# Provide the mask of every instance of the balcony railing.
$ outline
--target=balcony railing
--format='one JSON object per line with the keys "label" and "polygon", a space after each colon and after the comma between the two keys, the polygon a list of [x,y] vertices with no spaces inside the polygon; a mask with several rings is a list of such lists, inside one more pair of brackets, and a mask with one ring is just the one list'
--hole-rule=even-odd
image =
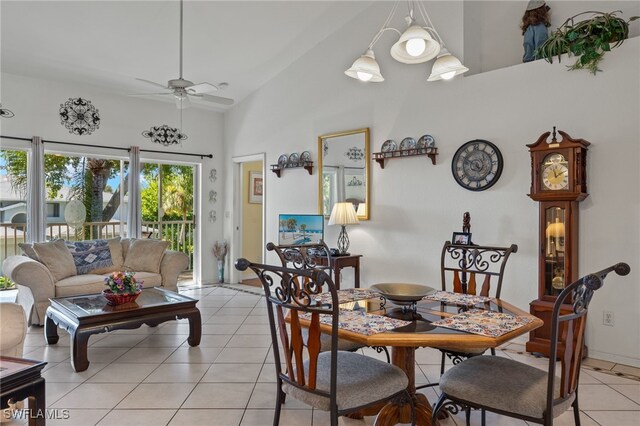
{"label": "balcony railing", "polygon": [[[186,253],[189,257],[189,271],[193,268],[194,220],[179,221],[143,221],[142,234],[144,238],[151,238],[162,239],[169,242],[168,249]],[[71,227],[65,223],[47,223],[46,236],[49,241],[60,238],[70,241],[80,241],[100,238],[105,239],[117,237],[126,237],[126,226],[118,222],[87,222],[84,227],[78,228]],[[26,223],[0,223],[0,262],[12,255],[20,255],[22,251],[17,244],[26,242]]]}

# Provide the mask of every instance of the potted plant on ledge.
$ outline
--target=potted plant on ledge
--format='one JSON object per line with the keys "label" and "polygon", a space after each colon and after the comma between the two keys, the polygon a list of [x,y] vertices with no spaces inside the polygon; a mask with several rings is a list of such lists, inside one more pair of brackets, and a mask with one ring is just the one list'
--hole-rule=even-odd
{"label": "potted plant on ledge", "polygon": [[[566,53],[578,57],[573,65],[569,66],[569,70],[586,69],[595,75],[600,70],[598,66],[605,53],[622,44],[629,34],[629,23],[639,18],[637,15],[626,21],[616,15],[622,11],[616,11],[608,13],[588,11],[569,18],[557,29],[552,33],[546,41],[537,51],[536,56],[552,63],[555,55],[561,62],[561,55]],[[575,18],[588,14],[592,16],[588,19],[575,22]]]}

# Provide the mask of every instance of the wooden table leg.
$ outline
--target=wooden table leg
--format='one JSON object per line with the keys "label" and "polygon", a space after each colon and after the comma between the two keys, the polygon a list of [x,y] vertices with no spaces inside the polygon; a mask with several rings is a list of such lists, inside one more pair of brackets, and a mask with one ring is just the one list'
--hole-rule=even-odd
{"label": "wooden table leg", "polygon": [[189,345],[193,347],[198,346],[201,341],[202,328],[201,315],[198,309],[195,309],[195,311],[185,316],[188,318],[190,328],[189,336],[187,340]]}
{"label": "wooden table leg", "polygon": [[356,288],[360,288],[360,274],[359,257],[357,257],[355,263],[356,263],[354,267],[355,271],[354,272],[354,287]]}
{"label": "wooden table leg", "polygon": [[57,326],[48,314],[45,319],[45,326],[44,328],[45,340],[47,344],[56,344],[59,340],[59,336],[57,330]]}
{"label": "wooden table leg", "polygon": [[70,342],[71,364],[75,372],[81,372],[87,370],[89,366],[87,351],[88,349],[88,341],[90,334],[86,333],[81,330],[70,330]]}
{"label": "wooden table leg", "polygon": [[[413,400],[415,408],[416,421],[416,425],[421,426],[428,426],[432,425],[431,421],[432,413],[432,407],[425,395],[416,393],[415,384],[415,347],[392,347],[392,363],[405,371],[409,380],[408,389],[410,396]],[[398,399],[400,400],[390,402],[382,408],[375,420],[374,426],[391,426],[400,423],[411,423],[411,406],[406,400]]]}

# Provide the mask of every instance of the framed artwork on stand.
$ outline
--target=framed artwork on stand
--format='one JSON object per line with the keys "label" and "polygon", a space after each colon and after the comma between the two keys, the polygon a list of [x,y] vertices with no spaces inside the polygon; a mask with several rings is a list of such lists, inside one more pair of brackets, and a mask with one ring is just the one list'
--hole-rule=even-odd
{"label": "framed artwork on stand", "polygon": [[249,203],[261,204],[263,199],[263,181],[262,172],[250,172],[249,179]]}

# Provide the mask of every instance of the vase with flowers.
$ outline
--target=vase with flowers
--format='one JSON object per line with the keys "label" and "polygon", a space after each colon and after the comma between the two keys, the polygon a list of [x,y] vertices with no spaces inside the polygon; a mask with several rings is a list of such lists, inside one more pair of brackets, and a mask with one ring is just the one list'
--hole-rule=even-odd
{"label": "vase with flowers", "polygon": [[225,258],[228,252],[228,243],[226,240],[222,240],[222,242],[216,241],[213,247],[213,253],[217,260],[218,272],[218,283],[224,283],[224,272]]}
{"label": "vase with flowers", "polygon": [[109,305],[118,305],[126,303],[134,302],[141,293],[143,282],[142,280],[138,280],[134,277],[135,273],[133,272],[114,272],[105,278],[105,284],[109,288],[102,291],[102,295],[106,298]]}

